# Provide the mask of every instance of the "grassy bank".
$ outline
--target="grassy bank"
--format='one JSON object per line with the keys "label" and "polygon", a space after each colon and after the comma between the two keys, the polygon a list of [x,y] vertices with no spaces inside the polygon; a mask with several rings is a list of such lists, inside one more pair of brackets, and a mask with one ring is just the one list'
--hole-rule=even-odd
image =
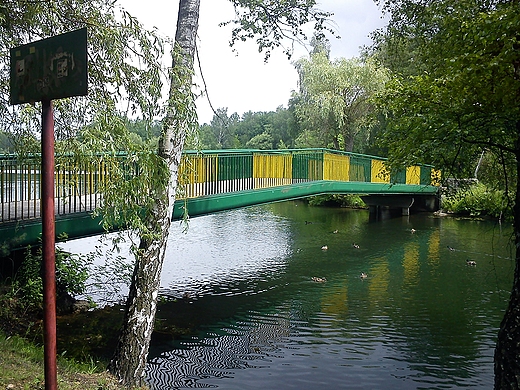
{"label": "grassy bank", "polygon": [[[0,389],[14,390],[19,389],[43,389],[45,381],[44,376],[44,359],[43,348],[34,345],[19,336],[6,337],[3,333],[0,333]],[[60,390],[87,390],[122,389],[114,378],[101,370],[94,364],[82,364],[60,357],[58,361],[58,386]]]}

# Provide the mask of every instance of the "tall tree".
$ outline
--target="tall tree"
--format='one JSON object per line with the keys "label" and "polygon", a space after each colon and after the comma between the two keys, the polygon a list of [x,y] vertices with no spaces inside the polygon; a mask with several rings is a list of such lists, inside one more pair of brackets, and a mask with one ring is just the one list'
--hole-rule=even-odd
{"label": "tall tree", "polygon": [[238,114],[234,113],[232,115],[228,116],[227,108],[218,108],[216,111],[207,130],[209,130],[211,135],[214,140],[214,145],[210,148],[217,149],[221,149],[232,148],[236,146],[235,130],[236,124],[239,120]]}
{"label": "tall tree", "polygon": [[[510,204],[514,209],[515,272],[511,295],[498,335],[495,353],[495,389],[520,389],[520,263],[520,150],[520,2],[515,0],[388,0],[380,2],[391,17],[388,28],[382,35],[378,47],[384,54],[379,58],[394,59],[403,66],[394,70],[395,78],[389,84],[382,104],[388,111],[388,125],[384,139],[394,166],[425,162],[434,163],[449,174],[472,176],[483,149],[505,164],[503,170],[506,185],[514,190]],[[396,48],[414,47],[414,56],[405,55]],[[511,171],[515,172],[511,178],[506,174]],[[400,72],[406,68],[406,76]]]}
{"label": "tall tree", "polygon": [[318,50],[307,59],[301,59],[296,66],[300,74],[300,97],[298,101],[296,113],[302,122],[306,124],[307,129],[318,130],[324,143],[332,142],[333,148],[348,151],[353,151],[356,138],[364,137],[366,142],[370,134],[370,129],[376,121],[375,110],[371,98],[382,89],[387,78],[386,69],[377,66],[370,59],[364,62],[357,58],[347,60],[342,58],[331,61],[325,50]]}
{"label": "tall tree", "polygon": [[[125,312],[125,318],[116,351],[109,367],[111,371],[128,387],[144,385],[146,361],[156,313],[161,271],[165,254],[175,196],[180,161],[186,135],[197,123],[192,92],[193,57],[195,52],[195,40],[197,32],[200,0],[180,0],[172,67],[170,74],[170,90],[163,130],[159,144],[158,156],[160,160],[150,178],[163,178],[147,194],[152,201],[145,217],[141,232],[139,249],[135,252],[136,261]],[[285,37],[297,38],[302,36],[301,25],[314,20],[316,30],[321,31],[325,28],[324,23],[329,14],[314,10],[315,0],[292,0],[280,2],[252,2],[248,0],[232,0],[236,13],[232,38],[231,43],[256,36],[260,50],[265,50],[267,58],[274,48],[282,44],[281,40]],[[285,51],[290,55],[290,48]],[[166,169],[170,174],[164,175]]]}
{"label": "tall tree", "polygon": [[[148,120],[159,114],[157,102],[160,97],[162,67],[160,61],[163,50],[163,40],[152,32],[146,32],[134,17],[117,7],[111,2],[96,0],[85,2],[71,0],[63,1],[52,0],[42,1],[3,0],[0,5],[0,61],[0,128],[11,135],[13,140],[23,140],[25,135],[31,136],[41,132],[40,116],[41,110],[39,105],[9,106],[9,76],[10,72],[9,53],[10,48],[87,26],[88,31],[89,95],[85,97],[58,100],[54,102],[56,137],[60,140],[72,138],[86,125],[90,124],[97,118],[120,117],[121,111],[118,107],[128,107],[128,113],[137,113]],[[23,152],[27,145],[21,144],[17,151]]]}
{"label": "tall tree", "polygon": [[[167,179],[156,184],[148,195],[153,199],[153,207],[148,208],[144,220],[145,230],[140,232],[140,246],[135,252],[135,264],[126,304],[123,325],[115,352],[108,369],[126,386],[145,386],[145,371],[149,347],[155,319],[162,267],[164,261],[173,210],[178,173],[185,137],[189,130],[196,122],[196,117],[191,89],[192,85],[192,74],[199,14],[200,0],[180,0],[179,6],[175,45],[172,51],[173,59],[170,74],[170,88],[169,99],[158,151],[159,162],[156,173],[151,177]],[[170,175],[163,175],[166,168]]]}

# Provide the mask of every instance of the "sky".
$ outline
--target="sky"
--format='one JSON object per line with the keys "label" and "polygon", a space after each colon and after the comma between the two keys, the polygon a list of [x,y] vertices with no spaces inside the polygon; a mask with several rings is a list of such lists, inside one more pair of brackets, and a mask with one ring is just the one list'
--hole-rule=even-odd
{"label": "sky", "polygon": [[[200,124],[209,123],[214,116],[207,98],[215,109],[227,108],[228,115],[237,112],[240,116],[245,112],[274,111],[280,106],[287,107],[292,91],[297,90],[297,73],[292,62],[308,54],[304,47],[298,45],[290,61],[280,48],[273,52],[268,62],[264,64],[264,54],[259,53],[254,41],[238,43],[235,47],[237,54],[228,46],[231,35],[231,28],[217,26],[221,22],[231,20],[234,16],[234,8],[229,0],[201,0],[197,43],[202,72],[207,88],[207,96],[199,97],[196,102]],[[384,20],[380,11],[372,0],[318,0],[317,8],[324,11],[333,12],[330,25],[341,38],[330,37],[332,58],[351,58],[359,55],[361,46],[371,44],[369,34],[376,29],[384,26]],[[162,35],[174,37],[175,33],[178,5],[177,0],[119,0],[119,4],[137,18],[148,29],[156,27]],[[199,69],[196,69],[197,76],[194,81],[202,91],[203,85]]]}

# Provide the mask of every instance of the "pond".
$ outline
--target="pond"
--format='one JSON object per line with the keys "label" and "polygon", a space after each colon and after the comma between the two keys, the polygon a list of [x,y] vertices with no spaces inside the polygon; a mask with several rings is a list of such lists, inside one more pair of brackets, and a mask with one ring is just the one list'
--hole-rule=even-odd
{"label": "pond", "polygon": [[[512,228],[489,221],[438,217],[431,214],[420,214],[372,221],[367,210],[340,209],[309,207],[305,202],[283,202],[191,219],[187,234],[176,222],[172,228],[162,279],[161,295],[164,299],[157,312],[157,329],[152,339],[147,376],[151,389],[204,388],[233,389],[408,389],[493,388],[493,357],[496,335],[509,295],[514,267],[509,242]],[[70,250],[84,245],[78,240],[68,244]]]}

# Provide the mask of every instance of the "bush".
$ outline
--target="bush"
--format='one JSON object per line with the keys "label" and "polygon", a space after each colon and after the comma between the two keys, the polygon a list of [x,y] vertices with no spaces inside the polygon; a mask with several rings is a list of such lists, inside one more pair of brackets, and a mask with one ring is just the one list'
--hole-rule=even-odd
{"label": "bush", "polygon": [[365,203],[362,200],[359,195],[349,194],[329,194],[325,195],[321,195],[310,197],[308,202],[310,206],[322,206],[339,207],[343,207],[362,208],[366,207]]}
{"label": "bush", "polygon": [[442,202],[442,208],[446,211],[452,212],[458,214],[474,216],[490,216],[498,218],[505,216],[507,217],[511,215],[510,209],[508,207],[508,200],[503,191],[491,189],[481,183],[476,183],[449,196],[443,197]]}
{"label": "bush", "polygon": [[[43,299],[42,260],[42,253],[40,248],[35,252],[28,247],[26,255],[20,267],[12,284],[12,295],[17,297],[21,305],[28,309],[37,309],[41,308]],[[56,293],[58,297],[66,295],[75,295],[82,294],[85,289],[85,284],[88,277],[88,267],[89,263],[81,256],[68,253],[58,249],[56,252]]]}

